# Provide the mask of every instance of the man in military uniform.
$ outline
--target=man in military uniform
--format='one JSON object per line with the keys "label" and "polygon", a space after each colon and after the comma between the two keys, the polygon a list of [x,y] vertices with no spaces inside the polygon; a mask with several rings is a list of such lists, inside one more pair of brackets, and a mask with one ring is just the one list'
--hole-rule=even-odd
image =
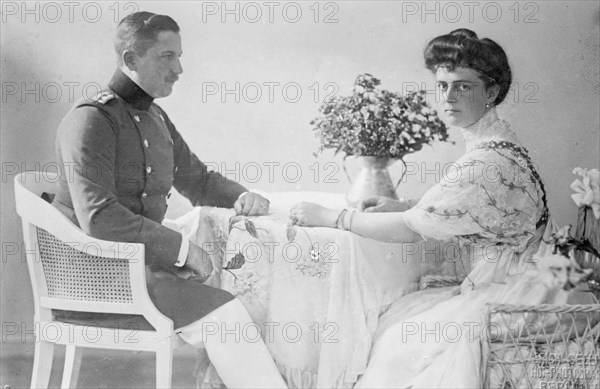
{"label": "man in military uniform", "polygon": [[[203,320],[243,324],[251,323],[251,319],[239,301],[226,291],[203,285],[213,269],[207,253],[179,233],[162,225],[170,190],[173,186],[196,206],[205,205],[236,208],[238,214],[262,215],[267,213],[269,204],[265,198],[214,172],[208,172],[206,167],[191,151],[165,112],[153,100],[168,96],[182,71],[180,60],[182,51],[178,25],[171,17],[138,11],[119,22],[115,44],[119,65],[107,88],[93,99],[78,102],[61,123],[57,135],[57,158],[69,174],[63,175],[53,204],[91,236],[104,240],[144,243],[146,265],[153,269],[148,278],[148,293],[158,309],[171,319],[183,339],[196,346],[205,346],[211,360],[227,386],[242,387],[286,387],[263,343],[236,342],[222,342],[219,336],[200,342]],[[81,319],[78,313],[71,312],[55,312],[69,319]],[[231,357],[240,362],[232,364]]]}

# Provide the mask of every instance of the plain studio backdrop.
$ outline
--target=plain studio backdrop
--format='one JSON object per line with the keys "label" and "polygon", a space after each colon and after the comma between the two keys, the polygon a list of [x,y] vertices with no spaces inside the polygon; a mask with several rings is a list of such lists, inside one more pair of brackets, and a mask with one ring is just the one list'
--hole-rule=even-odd
{"label": "plain studio backdrop", "polygon": [[[13,175],[26,170],[57,171],[54,142],[56,128],[73,103],[81,97],[93,97],[110,79],[116,64],[112,41],[118,20],[137,9],[171,15],[181,27],[184,72],[170,97],[158,100],[198,157],[210,166],[249,187],[271,192],[305,190],[345,193],[350,186],[342,165],[342,157],[329,151],[315,158],[313,154],[319,147],[309,122],[318,115],[318,108],[329,95],[349,95],[356,76],[367,72],[382,80],[382,88],[403,92],[419,89],[434,90],[434,78],[423,68],[422,51],[428,40],[462,26],[499,43],[507,53],[514,75],[513,89],[499,109],[500,116],[508,120],[533,159],[545,181],[551,213],[559,225],[576,222],[577,209],[570,197],[573,167],[599,168],[599,95],[598,56],[600,7],[596,1],[400,2],[385,1],[289,2],[59,2],[43,3],[3,2],[1,31],[2,101],[1,115],[2,201],[1,207],[2,247],[2,344],[34,340],[22,331],[33,327],[31,289],[22,243],[20,220],[15,211]],[[398,188],[398,194],[417,198],[440,178],[448,166],[465,151],[459,130],[450,129],[450,139],[456,143],[437,143],[405,158],[411,170]],[[174,216],[186,209],[175,195],[168,216]],[[9,384],[16,370],[7,369],[3,360],[2,384]],[[400,178],[401,164],[397,163],[390,169],[393,180]],[[346,163],[350,176],[358,170],[350,158]],[[427,99],[435,104],[433,93]]]}

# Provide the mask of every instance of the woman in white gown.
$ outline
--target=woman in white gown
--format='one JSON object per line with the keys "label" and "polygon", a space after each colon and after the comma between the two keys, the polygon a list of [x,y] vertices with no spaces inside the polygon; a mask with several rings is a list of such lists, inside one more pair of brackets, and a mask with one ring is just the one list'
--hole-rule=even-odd
{"label": "woman in white gown", "polygon": [[364,236],[387,242],[416,242],[428,238],[468,245],[472,270],[460,287],[437,288],[407,295],[399,300],[381,317],[366,371],[357,382],[357,387],[372,388],[434,388],[476,388],[481,386],[482,378],[480,341],[482,313],[486,303],[507,303],[540,304],[547,296],[547,289],[529,278],[527,271],[533,266],[530,260],[538,247],[548,219],[544,186],[531,161],[507,122],[498,118],[495,107],[503,101],[511,85],[511,73],[507,58],[501,47],[490,39],[479,39],[473,31],[461,29],[433,39],[424,52],[426,66],[435,74],[439,90],[443,96],[440,113],[449,125],[460,127],[466,144],[466,153],[456,162],[443,179],[428,191],[414,207],[403,212],[358,212],[333,210],[310,203],[301,203],[291,208],[290,217],[301,226],[319,226],[343,228]]}

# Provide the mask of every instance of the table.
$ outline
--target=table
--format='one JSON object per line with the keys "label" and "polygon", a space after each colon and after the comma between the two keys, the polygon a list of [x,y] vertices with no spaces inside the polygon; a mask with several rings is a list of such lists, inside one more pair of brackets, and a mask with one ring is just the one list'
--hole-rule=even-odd
{"label": "table", "polygon": [[[261,335],[290,387],[352,387],[357,378],[365,369],[380,314],[394,301],[406,294],[417,290],[420,276],[420,258],[415,245],[388,244],[367,239],[346,231],[324,228],[297,228],[290,234],[288,230],[288,215],[291,205],[301,201],[313,201],[329,207],[342,208],[346,205],[343,195],[317,192],[286,192],[265,194],[271,201],[270,215],[258,217],[235,217],[234,210],[208,207],[196,208],[174,221],[183,232],[212,255],[216,270],[207,283],[231,292],[243,303],[258,327],[232,329],[231,336],[245,336],[252,340]],[[211,368],[204,379],[207,386],[219,385],[219,379]],[[236,269],[235,262],[241,260],[240,253],[244,258],[244,265]]]}

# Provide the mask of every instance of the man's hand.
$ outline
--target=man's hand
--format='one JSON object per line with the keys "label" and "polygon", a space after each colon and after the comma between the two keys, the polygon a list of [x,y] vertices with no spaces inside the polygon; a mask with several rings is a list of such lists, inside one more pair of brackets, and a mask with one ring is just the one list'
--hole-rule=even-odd
{"label": "man's hand", "polygon": [[185,265],[181,268],[175,267],[175,273],[180,277],[196,281],[201,283],[206,281],[212,273],[213,267],[210,255],[200,247],[190,241]]}
{"label": "man's hand", "polygon": [[373,196],[363,200],[359,203],[357,207],[359,211],[364,212],[402,212],[407,210],[411,207],[408,199],[404,198],[397,200],[382,196]]}
{"label": "man's hand", "polygon": [[250,192],[243,192],[239,197],[237,201],[235,202],[234,207],[238,215],[253,216],[267,215],[269,208],[269,201],[260,195],[256,193]]}

